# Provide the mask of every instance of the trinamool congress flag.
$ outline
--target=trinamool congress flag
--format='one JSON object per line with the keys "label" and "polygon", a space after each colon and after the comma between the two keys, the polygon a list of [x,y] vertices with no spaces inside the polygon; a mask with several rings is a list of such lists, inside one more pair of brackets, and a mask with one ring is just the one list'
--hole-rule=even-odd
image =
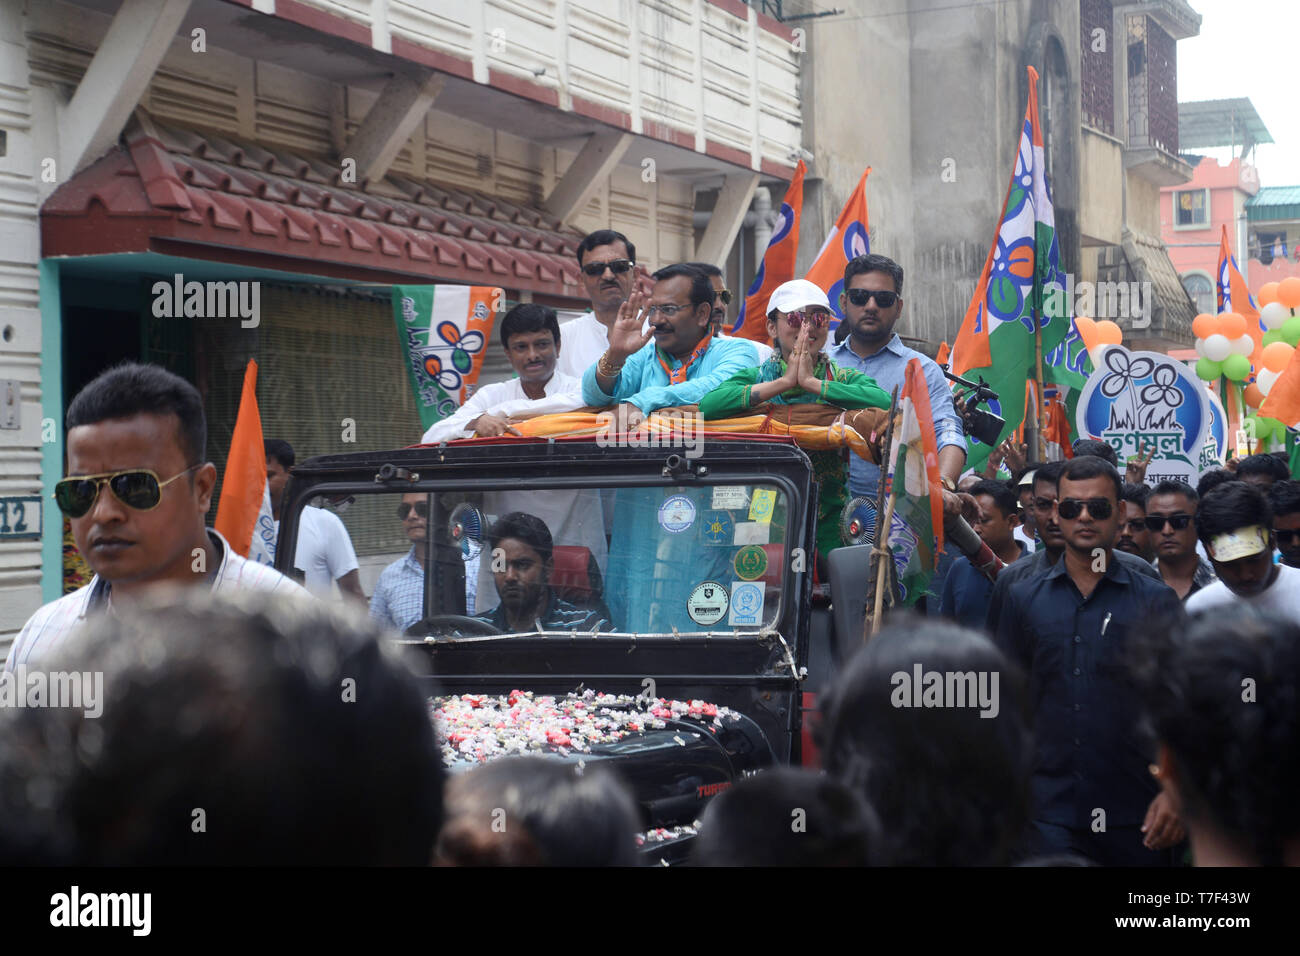
{"label": "trinamool congress flag", "polygon": [[[1021,425],[1026,415],[1024,382],[1033,376],[1036,363],[1034,331],[1040,327],[1044,356],[1052,354],[1073,330],[1064,276],[1059,267],[1059,250],[1038,113],[1038,73],[1028,66],[1029,96],[1014,166],[997,231],[952,351],[952,369],[956,374],[973,379],[981,375],[1000,396],[1000,413],[1007,422],[999,441]],[[967,466],[982,471],[991,448],[969,438]],[[1045,361],[1044,379],[1052,378]]]}
{"label": "trinamool congress flag", "polygon": [[780,285],[795,278],[795,270],[803,195],[803,182],[806,171],[805,164],[800,160],[784,198],[761,264],[741,306],[739,315],[729,334],[733,336],[767,343],[769,339],[766,321],[767,308],[771,293]]}
{"label": "trinamool congress flag", "polygon": [[896,427],[892,446],[886,460],[891,464],[891,493],[895,500],[888,541],[902,593],[902,606],[912,606],[927,592],[935,570],[937,555],[943,548],[942,484],[938,463],[938,451],[928,387],[919,359],[913,358],[908,363],[899,402],[901,420]]}
{"label": "trinamool congress flag", "polygon": [[263,435],[256,395],[257,363],[250,359],[246,367],[239,409],[224,474],[215,527],[237,553],[246,558],[268,565],[273,564],[277,532],[270,503]]}
{"label": "trinamool congress flag", "polygon": [[869,253],[869,225],[865,189],[866,180],[873,169],[867,167],[838,217],[806,275],[807,279],[826,291],[835,318],[831,322],[832,331],[844,317],[838,300],[843,290],[843,273],[848,261],[858,256]]}
{"label": "trinamool congress flag", "polygon": [[499,306],[504,300],[503,289],[492,287],[441,284],[414,286],[393,286],[392,301],[403,357],[423,430],[451,414],[469,397],[465,390],[476,383]]}
{"label": "trinamool congress flag", "polygon": [[1235,312],[1247,318],[1247,331],[1252,337],[1255,346],[1250,359],[1256,369],[1261,368],[1264,328],[1260,320],[1258,308],[1238,268],[1229,245],[1226,223],[1222,228],[1216,281],[1217,301],[1219,312]]}

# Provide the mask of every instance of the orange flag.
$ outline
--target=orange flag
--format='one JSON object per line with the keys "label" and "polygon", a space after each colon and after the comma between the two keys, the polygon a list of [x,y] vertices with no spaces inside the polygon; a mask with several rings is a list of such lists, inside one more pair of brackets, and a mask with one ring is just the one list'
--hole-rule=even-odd
{"label": "orange flag", "polygon": [[794,278],[801,215],[805,164],[800,160],[784,198],[760,267],[746,294],[737,321],[728,334],[765,343],[769,341],[766,319],[768,302],[771,294],[779,285]]}
{"label": "orange flag", "polygon": [[936,355],[936,364],[943,365],[948,363],[950,355],[950,347],[946,340],[941,343]]}
{"label": "orange flag", "polygon": [[1300,421],[1300,350],[1297,350],[1281,374],[1274,382],[1259,409],[1259,416],[1278,420],[1288,426],[1296,426]]}
{"label": "orange flag", "polygon": [[1222,228],[1218,269],[1217,298],[1220,311],[1236,312],[1246,318],[1248,331],[1254,342],[1254,350],[1249,358],[1257,371],[1261,367],[1264,329],[1260,321],[1258,310],[1240,273],[1229,246],[1226,223]]}
{"label": "orange flag", "polygon": [[266,478],[266,459],[260,415],[256,397],[257,363],[250,359],[246,368],[238,414],[227,461],[215,525],[216,529],[239,555],[270,565],[274,558],[275,533]]}
{"label": "orange flag", "polygon": [[837,318],[831,322],[832,330],[844,318],[839,302],[843,287],[843,273],[848,261],[858,256],[869,253],[869,227],[865,188],[866,180],[872,170],[868,166],[842,210],[805,277],[827,293],[831,308]]}

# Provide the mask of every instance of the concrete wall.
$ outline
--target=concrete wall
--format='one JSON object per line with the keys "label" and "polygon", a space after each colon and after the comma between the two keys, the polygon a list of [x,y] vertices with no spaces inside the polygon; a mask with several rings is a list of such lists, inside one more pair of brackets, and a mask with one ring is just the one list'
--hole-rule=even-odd
{"label": "concrete wall", "polygon": [[1139,174],[1130,171],[1126,173],[1127,183],[1127,225],[1132,229],[1154,236],[1160,236],[1161,230],[1160,187]]}
{"label": "concrete wall", "polygon": [[1080,207],[1080,230],[1084,246],[1103,244],[1115,245],[1121,241],[1124,198],[1124,174],[1122,145],[1118,139],[1085,127],[1082,134],[1081,193],[1085,200]]}

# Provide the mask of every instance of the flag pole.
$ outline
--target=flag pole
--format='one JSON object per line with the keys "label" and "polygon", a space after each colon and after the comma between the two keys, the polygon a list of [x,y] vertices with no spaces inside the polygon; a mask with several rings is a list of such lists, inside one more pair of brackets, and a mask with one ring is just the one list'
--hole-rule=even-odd
{"label": "flag pole", "polygon": [[[882,467],[877,491],[875,532],[868,576],[868,587],[875,581],[874,605],[875,609],[870,630],[864,630],[864,644],[878,629],[878,621],[881,610],[883,585],[880,580],[888,553],[888,533],[889,523],[892,519],[893,500],[892,495],[886,503],[885,490],[886,468]],[[898,408],[900,386],[896,385],[892,391],[890,411],[882,446],[883,451],[882,458],[887,458],[892,452],[892,440]],[[887,519],[881,520],[887,506],[890,513]],[[883,549],[881,545],[881,528],[885,529]],[[888,461],[882,461],[882,465],[886,465]],[[868,590],[868,598],[872,596]]]}
{"label": "flag pole", "polygon": [[[873,613],[870,636],[874,636],[879,631],[882,617],[882,606],[890,558],[888,543],[888,530],[891,525],[898,490],[891,480],[891,487],[882,521],[877,521],[877,571]],[[883,524],[885,531],[883,549],[880,542],[881,537],[880,530]]]}
{"label": "flag pole", "polygon": [[1033,417],[1036,425],[1036,447],[1039,461],[1046,461],[1045,435],[1046,427],[1046,422],[1044,418],[1044,388],[1043,355],[1041,326],[1037,320],[1037,310],[1035,310],[1035,352],[1036,364],[1035,377],[1036,393],[1035,397],[1036,405],[1035,412]]}

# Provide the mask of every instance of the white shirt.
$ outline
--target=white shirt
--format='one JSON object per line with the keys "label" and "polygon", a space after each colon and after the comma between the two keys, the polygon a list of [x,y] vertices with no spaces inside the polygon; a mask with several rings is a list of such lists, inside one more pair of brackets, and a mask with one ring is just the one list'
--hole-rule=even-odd
{"label": "white shirt", "polygon": [[[303,509],[300,517],[295,555],[294,567],[304,572],[304,585],[316,596],[328,597],[333,594],[333,582],[360,567],[347,530],[337,515],[321,508],[308,506]],[[275,521],[277,542],[280,522]]]}
{"label": "white shirt", "polygon": [[609,329],[602,326],[594,311],[588,313],[560,326],[560,356],[555,365],[555,375],[565,374],[579,380],[579,390],[583,373],[593,366],[609,346]]}
{"label": "white shirt", "polygon": [[[528,398],[519,379],[487,385],[479,389],[451,416],[433,424],[424,434],[422,442],[427,445],[471,436],[468,425],[485,413],[504,418],[541,415],[571,411],[583,407],[581,379],[560,372],[558,368],[544,387],[544,398],[534,400]],[[567,345],[560,350],[562,359]]]}
{"label": "white shirt", "polygon": [[1241,597],[1231,592],[1222,581],[1206,586],[1189,597],[1184,604],[1188,612],[1192,613],[1230,605],[1251,607],[1258,612],[1272,614],[1300,624],[1300,570],[1284,565],[1276,565],[1279,573],[1274,583],[1260,594],[1250,597]]}
{"label": "white shirt", "polygon": [[1017,526],[1013,532],[1013,539],[1025,545],[1026,551],[1032,554],[1036,552],[1036,543],[1034,537],[1030,535],[1024,530],[1023,526]]}
{"label": "white shirt", "polygon": [[[4,670],[11,670],[18,665],[39,666],[41,661],[59,650],[84,621],[88,614],[98,612],[105,605],[111,585],[96,574],[89,584],[39,608],[26,623],[11,646]],[[290,595],[306,595],[296,583],[271,567],[244,558],[233,551],[223,537],[213,529],[207,529],[208,536],[221,555],[219,566],[211,581],[211,588],[214,593],[247,589],[272,591]]]}

